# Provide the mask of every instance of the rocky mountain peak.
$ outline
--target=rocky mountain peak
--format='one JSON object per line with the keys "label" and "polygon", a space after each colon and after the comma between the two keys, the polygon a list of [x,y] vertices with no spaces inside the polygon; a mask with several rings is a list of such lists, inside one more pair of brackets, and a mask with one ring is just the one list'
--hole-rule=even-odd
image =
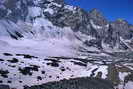
{"label": "rocky mountain peak", "polygon": [[98,9],[92,9],[89,13],[89,18],[93,20],[95,24],[102,26],[102,25],[106,25],[108,23],[106,19]]}
{"label": "rocky mountain peak", "polygon": [[103,17],[102,14],[98,9],[94,8],[95,9],[92,9],[89,13],[93,15],[99,17],[97,16],[102,17]]}
{"label": "rocky mountain peak", "polygon": [[118,19],[114,22],[118,24],[123,24],[128,25],[128,22],[125,20],[121,18]]}

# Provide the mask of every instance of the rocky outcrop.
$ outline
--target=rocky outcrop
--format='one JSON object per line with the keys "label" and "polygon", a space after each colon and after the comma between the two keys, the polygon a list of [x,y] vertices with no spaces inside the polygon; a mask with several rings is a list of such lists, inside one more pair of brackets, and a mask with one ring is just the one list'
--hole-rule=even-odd
{"label": "rocky outcrop", "polygon": [[[81,33],[86,35],[87,36],[91,36],[96,39],[91,39],[84,41],[83,40],[85,39],[81,39],[84,43],[85,44],[89,44],[89,46],[94,46],[94,44],[97,45],[97,48],[102,49],[103,49],[103,44],[106,45],[107,45],[111,48],[116,48],[125,50],[129,48],[120,40],[120,37],[125,40],[131,40],[131,39],[133,35],[133,26],[129,24],[128,23],[127,21],[120,19],[117,20],[113,22],[108,21],[102,14],[101,12],[96,9],[94,9],[89,12],[86,11],[78,7],[68,5],[63,1],[65,0],[41,0],[37,1],[31,0],[3,0],[1,1],[0,2],[0,13],[0,20],[3,19],[11,23],[18,25],[17,22],[20,21],[25,24],[26,23],[34,24],[37,18],[45,19],[49,20],[53,25],[61,28],[68,27],[70,27],[75,33],[76,35],[76,32],[81,32]],[[19,27],[19,25],[17,29],[18,31],[10,32],[9,29],[6,29],[8,34],[13,38],[17,39],[23,37],[23,33],[20,32],[19,29],[23,29],[23,27]],[[27,32],[31,33],[34,35],[35,35],[34,31],[30,30],[32,31],[27,30]],[[89,40],[95,40],[94,43],[91,41]],[[13,28],[11,29],[16,29],[16,28],[17,27]]]}

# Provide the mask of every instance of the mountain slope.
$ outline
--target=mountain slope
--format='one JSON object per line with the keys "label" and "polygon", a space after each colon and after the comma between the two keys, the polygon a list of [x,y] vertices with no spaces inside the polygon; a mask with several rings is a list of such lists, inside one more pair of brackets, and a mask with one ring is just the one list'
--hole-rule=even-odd
{"label": "mountain slope", "polygon": [[62,0],[1,0],[0,3],[0,83],[9,85],[12,87],[20,89],[24,86],[28,86],[37,85],[53,81],[57,81],[61,80],[65,78],[67,79],[81,77],[96,77],[109,80],[113,82],[113,86],[121,88],[123,87],[127,87],[132,84],[132,52],[133,42],[132,38],[133,34],[133,25],[129,24],[125,20],[119,19],[113,22],[108,21],[102,14],[101,12],[96,9],[94,9],[89,12],[87,12],[81,8],[73,6],[68,5]]}
{"label": "mountain slope", "polygon": [[[108,22],[102,15],[98,10],[94,9],[91,11],[89,13],[80,8],[68,5],[62,0],[50,0],[52,1],[46,0],[33,1],[31,0],[17,0],[19,1],[14,0],[10,1],[8,0],[4,0],[0,2],[1,6],[0,9],[3,13],[2,12],[0,16],[1,20],[0,23],[1,29],[2,27],[0,36],[7,36],[15,39],[24,38],[36,38],[40,37],[45,38],[44,35],[49,34],[43,30],[53,29],[49,33],[53,32],[54,33],[49,35],[53,36],[55,35],[59,35],[58,32],[60,32],[56,29],[62,29],[64,32],[63,28],[69,27],[74,33],[74,35],[80,32],[85,35],[88,36],[94,37],[96,39],[80,39],[80,41],[88,46],[91,46],[96,45],[96,48],[101,49],[105,49],[103,48],[106,44],[106,46],[112,49],[127,49],[129,48],[120,41],[120,37],[121,37],[125,40],[131,40],[132,36],[132,25],[130,25],[125,21],[120,19],[114,22]],[[56,33],[54,29],[58,31]]]}

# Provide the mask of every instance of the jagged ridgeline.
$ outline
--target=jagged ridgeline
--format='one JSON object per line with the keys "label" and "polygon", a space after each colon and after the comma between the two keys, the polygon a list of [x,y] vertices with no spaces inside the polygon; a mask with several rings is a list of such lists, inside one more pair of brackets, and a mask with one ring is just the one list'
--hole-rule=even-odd
{"label": "jagged ridgeline", "polygon": [[[44,33],[46,37],[46,29],[51,31],[47,31],[47,35],[48,34],[52,32],[52,37],[54,33],[54,35],[58,35],[65,27],[70,27],[73,32],[75,37],[80,39],[85,45],[90,46],[94,46],[98,48],[99,49],[103,49],[107,44],[109,48],[125,49],[129,49],[132,50],[129,40],[131,41],[133,34],[133,26],[129,24],[125,20],[119,19],[113,22],[107,21],[107,19],[96,9],[94,9],[89,12],[86,11],[81,8],[68,5],[63,1],[65,0],[1,0],[0,3],[0,14],[0,26],[1,28],[0,32],[0,36],[9,36],[15,39],[18,39],[24,37],[34,37],[39,35],[44,36]],[[78,34],[78,37],[76,32],[81,32],[82,34],[81,35],[91,36],[94,39],[82,39]],[[124,42],[126,41],[127,39],[129,43]],[[60,29],[62,30],[57,30]]]}

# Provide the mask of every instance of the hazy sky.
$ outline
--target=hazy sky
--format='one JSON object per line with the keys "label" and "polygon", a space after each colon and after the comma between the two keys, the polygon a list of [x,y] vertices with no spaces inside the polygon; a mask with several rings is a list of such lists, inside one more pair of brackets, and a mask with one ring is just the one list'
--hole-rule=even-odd
{"label": "hazy sky", "polygon": [[85,9],[85,10],[89,11],[94,8],[95,8],[99,9],[108,20],[113,21],[111,20],[116,20],[118,18],[122,18],[126,20],[130,23],[133,24],[133,0],[64,0],[68,3],[76,6],[80,6],[80,7]]}

